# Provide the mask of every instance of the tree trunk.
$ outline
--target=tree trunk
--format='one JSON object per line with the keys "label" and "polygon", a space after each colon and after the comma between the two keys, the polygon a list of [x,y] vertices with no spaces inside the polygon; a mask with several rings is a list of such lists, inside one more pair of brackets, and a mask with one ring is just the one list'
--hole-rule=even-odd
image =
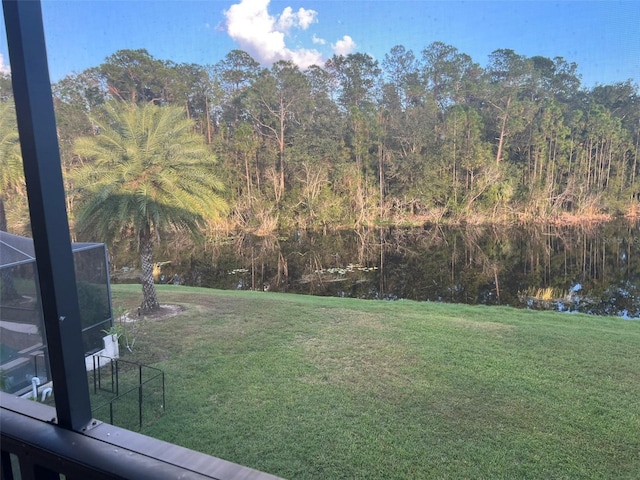
{"label": "tree trunk", "polygon": [[249,160],[247,152],[243,153],[245,168],[245,172],[247,187],[247,197],[249,206],[252,202],[251,176],[250,169]]}
{"label": "tree trunk", "polygon": [[506,135],[506,128],[508,116],[508,112],[511,101],[511,97],[509,97],[504,111],[499,139],[499,141],[496,158],[496,163],[499,164],[502,157],[502,153],[504,142]]}
{"label": "tree trunk", "polygon": [[280,198],[284,195],[285,187],[285,115],[286,111],[281,99],[280,106],[280,119],[278,145],[279,143],[279,178]]}
{"label": "tree trunk", "polygon": [[210,146],[212,142],[212,135],[211,120],[209,110],[209,106],[208,99],[205,95],[205,109],[207,124],[207,142]]}
{"label": "tree trunk", "polygon": [[380,143],[378,146],[378,157],[379,163],[378,167],[379,171],[379,203],[380,219],[382,220],[384,216],[384,188],[385,184],[384,171],[384,160],[385,150]]}
{"label": "tree trunk", "polygon": [[159,310],[160,306],[157,297],[153,276],[152,250],[153,246],[151,233],[148,230],[140,234],[140,243],[141,279],[143,294],[143,301],[141,305],[141,313],[150,313],[154,311]]}
{"label": "tree trunk", "polygon": [[631,175],[631,186],[634,187],[635,185],[636,172],[637,168],[638,158],[640,154],[640,131],[639,131],[636,142],[635,148],[635,152],[633,165],[633,169]]}

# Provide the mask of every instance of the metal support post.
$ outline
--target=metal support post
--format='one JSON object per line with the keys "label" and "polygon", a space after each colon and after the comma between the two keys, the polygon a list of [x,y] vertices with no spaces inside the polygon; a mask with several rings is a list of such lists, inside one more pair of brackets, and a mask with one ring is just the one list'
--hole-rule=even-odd
{"label": "metal support post", "polygon": [[62,428],[79,431],[91,421],[91,412],[88,382],[85,366],[80,317],[60,158],[46,51],[40,1],[3,0],[3,5],[19,134],[24,165],[39,283],[58,423]]}

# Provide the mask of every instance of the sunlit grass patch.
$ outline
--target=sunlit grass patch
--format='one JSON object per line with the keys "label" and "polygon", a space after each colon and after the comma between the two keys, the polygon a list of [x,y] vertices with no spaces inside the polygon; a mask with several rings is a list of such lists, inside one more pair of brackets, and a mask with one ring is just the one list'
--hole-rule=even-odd
{"label": "sunlit grass patch", "polygon": [[530,287],[523,292],[519,292],[519,296],[521,300],[534,300],[540,302],[550,302],[565,299],[567,298],[568,294],[566,291],[552,287],[539,288],[535,287]]}

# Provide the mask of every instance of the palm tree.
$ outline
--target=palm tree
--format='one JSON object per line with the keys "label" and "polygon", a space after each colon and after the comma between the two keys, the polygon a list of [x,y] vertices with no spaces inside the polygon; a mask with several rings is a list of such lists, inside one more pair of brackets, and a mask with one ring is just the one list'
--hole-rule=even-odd
{"label": "palm tree", "polygon": [[173,231],[187,231],[193,234],[199,233],[205,222],[226,211],[227,205],[218,193],[224,188],[212,171],[214,158],[202,137],[194,133],[194,123],[186,118],[183,109],[175,107],[160,107],[150,103],[143,106],[112,103],[105,105],[102,118],[93,120],[97,132],[95,136],[78,138],[74,145],[74,152],[86,162],[84,166],[72,174],[80,198],[76,221],[79,230],[109,241],[119,236],[134,235],[137,241],[142,273],[143,302],[141,308],[143,312],[150,312],[159,308],[153,277],[152,253],[154,242],[161,234]]}
{"label": "palm tree", "polygon": [[16,120],[15,108],[12,101],[4,101],[0,103],[0,230],[7,231],[7,221],[6,217],[5,204],[10,194],[20,194],[24,195],[24,187],[25,183],[23,166]]}

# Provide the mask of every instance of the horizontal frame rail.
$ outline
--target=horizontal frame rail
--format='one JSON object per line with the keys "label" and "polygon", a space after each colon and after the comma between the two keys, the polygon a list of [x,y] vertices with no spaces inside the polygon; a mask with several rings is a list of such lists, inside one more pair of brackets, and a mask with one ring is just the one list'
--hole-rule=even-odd
{"label": "horizontal frame rail", "polygon": [[83,432],[77,432],[59,427],[55,422],[55,408],[14,397],[0,392],[0,443],[2,451],[2,463],[3,477],[11,473],[10,456],[16,457],[20,465],[21,478],[25,480],[45,478],[59,478],[58,474],[63,473],[68,480],[82,479],[109,480],[118,479],[155,480],[161,478],[236,480],[277,480],[278,477],[152,438],[131,431],[95,421],[91,422],[89,428]]}

